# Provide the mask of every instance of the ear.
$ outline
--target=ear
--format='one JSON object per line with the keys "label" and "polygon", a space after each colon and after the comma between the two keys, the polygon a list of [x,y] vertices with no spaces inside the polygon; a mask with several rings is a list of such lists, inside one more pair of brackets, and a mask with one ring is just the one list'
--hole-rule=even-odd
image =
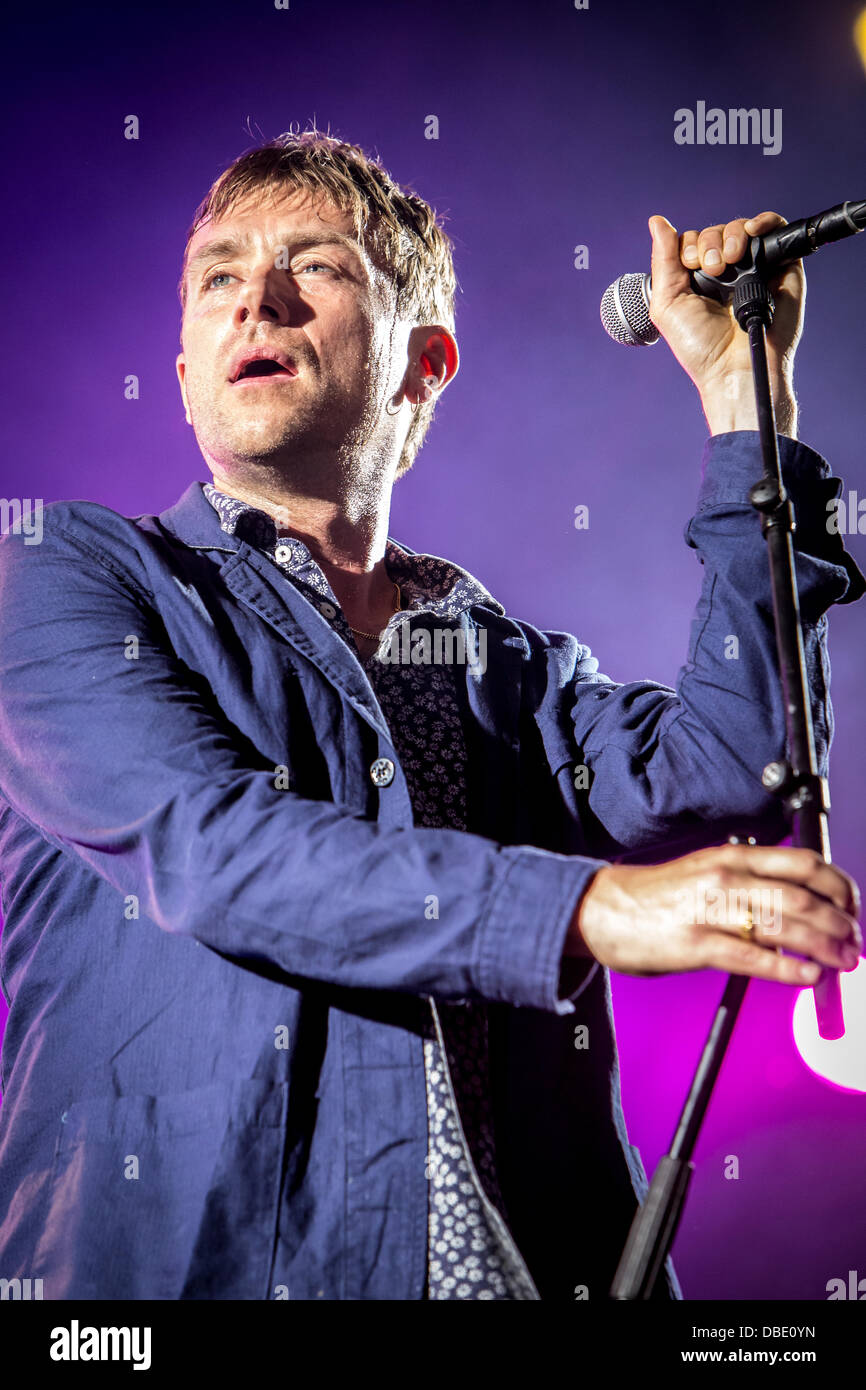
{"label": "ear", "polygon": [[[413,329],[410,335],[408,345],[409,364],[406,371],[404,394],[410,403],[422,402],[440,394],[459,369],[459,352],[456,340],[448,328],[442,325],[428,325]],[[435,383],[425,382],[427,377],[435,378]]]}
{"label": "ear", "polygon": [[183,353],[180,353],[176,360],[176,368],[186,419],[188,424],[192,425],[191,417],[188,402],[185,386],[185,358]]}

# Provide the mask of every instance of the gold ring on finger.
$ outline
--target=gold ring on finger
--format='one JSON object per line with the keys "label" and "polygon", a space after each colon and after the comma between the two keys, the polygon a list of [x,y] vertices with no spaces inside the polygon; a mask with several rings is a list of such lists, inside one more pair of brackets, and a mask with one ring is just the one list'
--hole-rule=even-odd
{"label": "gold ring on finger", "polygon": [[755,940],[755,925],[752,916],[751,909],[747,909],[746,919],[742,923],[738,924],[738,931],[743,939],[751,942]]}

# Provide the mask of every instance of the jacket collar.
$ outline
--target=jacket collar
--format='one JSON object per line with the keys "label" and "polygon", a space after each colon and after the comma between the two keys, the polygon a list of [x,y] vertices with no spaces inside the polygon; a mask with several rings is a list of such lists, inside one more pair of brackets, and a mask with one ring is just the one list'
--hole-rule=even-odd
{"label": "jacket collar", "polygon": [[237,551],[242,543],[240,538],[223,531],[217,513],[204,495],[202,482],[196,480],[191,482],[182,495],[173,505],[159,514],[159,520],[164,529],[190,548],[231,551]]}
{"label": "jacket collar", "polygon": [[[196,480],[191,482],[178,501],[159,515],[159,521],[174,537],[190,548],[236,552],[246,545],[238,534],[224,531],[218,513],[203,491],[203,484]],[[448,561],[459,572],[467,577],[483,596],[479,605],[501,617],[506,616],[506,609],[468,572]],[[389,535],[387,540],[408,556],[416,557],[419,553]],[[445,557],[430,557],[441,560]]]}
{"label": "jacket collar", "polygon": [[[222,530],[218,513],[205,496],[201,482],[192,482],[178,501],[158,516],[165,530],[183,544],[193,549],[230,552],[219,573],[233,594],[315,665],[387,744],[392,740],[387,721],[361,663],[347,658],[348,647],[311,603],[294,602],[298,592],[266,555],[236,536]],[[492,596],[488,604],[479,604],[483,622],[496,636],[487,647],[488,666],[484,677],[474,678],[468,665],[465,686],[472,736],[480,740],[475,758],[480,769],[472,798],[478,798],[477,823],[488,827],[486,833],[505,838],[517,776],[519,716],[523,697],[524,668],[531,655],[527,637]],[[460,621],[467,634],[476,621],[465,611]],[[417,553],[395,542],[408,556]],[[411,824],[411,811],[403,808]]]}

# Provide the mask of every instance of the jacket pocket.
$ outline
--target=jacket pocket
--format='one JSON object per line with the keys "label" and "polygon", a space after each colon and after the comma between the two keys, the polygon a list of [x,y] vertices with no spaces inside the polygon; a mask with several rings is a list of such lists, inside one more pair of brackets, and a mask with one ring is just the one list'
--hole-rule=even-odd
{"label": "jacket pocket", "polygon": [[268,1282],[276,1229],[289,1084],[240,1078],[181,1093],[94,1098],[71,1104],[60,1118],[47,1216],[35,1260],[49,1299],[263,1299],[269,1297]]}

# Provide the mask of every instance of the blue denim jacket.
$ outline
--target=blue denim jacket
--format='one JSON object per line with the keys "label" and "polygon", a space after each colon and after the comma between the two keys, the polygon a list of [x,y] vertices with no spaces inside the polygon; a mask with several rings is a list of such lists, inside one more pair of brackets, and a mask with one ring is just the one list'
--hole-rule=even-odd
{"label": "blue denim jacket", "polygon": [[[746,493],[761,471],[756,434],[740,431],[708,441],[697,513],[685,530],[705,568],[686,661],[674,689],[646,680],[614,684],[575,636],[512,619],[496,601],[470,609],[461,623],[487,629],[486,669],[465,669],[470,831],[414,827],[406,782],[369,682],[344,640],[267,558],[223,530],[198,481],[165,513],[127,518],[90,501],[57,502],[45,508],[40,545],[12,533],[0,541],[0,876],[5,924],[0,962],[10,1013],[3,1046],[0,1124],[0,1277],[42,1278],[45,1299],[420,1299],[426,1262],[426,1114],[421,1022],[438,1000],[485,998],[491,1005],[492,1080],[503,1186],[514,1236],[543,1298],[604,1298],[646,1177],[623,1123],[608,971],[589,961],[560,972],[566,933],[580,896],[603,861],[642,854],[661,858],[722,839],[732,828],[774,843],[786,827],[759,781],[763,764],[784,754],[784,722],[773,637],[766,547]],[[857,595],[860,576],[822,521],[840,485],[813,450],[782,438],[783,469],[798,515],[798,569],[816,738],[823,768],[832,731],[827,687],[826,608]],[[739,660],[724,659],[729,634],[739,636]],[[575,1047],[575,1025],[588,1026],[589,1047]],[[429,894],[438,895],[438,917],[424,915]]]}

